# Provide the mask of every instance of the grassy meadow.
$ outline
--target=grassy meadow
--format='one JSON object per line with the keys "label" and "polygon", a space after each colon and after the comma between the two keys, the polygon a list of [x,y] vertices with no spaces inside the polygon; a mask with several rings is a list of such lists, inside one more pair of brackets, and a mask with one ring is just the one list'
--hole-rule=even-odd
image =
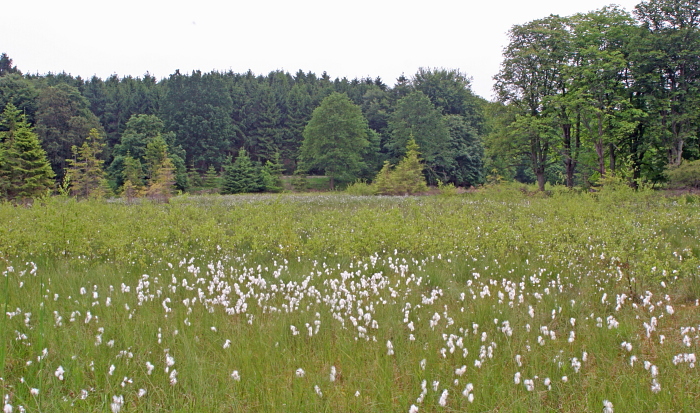
{"label": "grassy meadow", "polygon": [[0,382],[5,412],[611,412],[690,412],[700,410],[700,376],[696,359],[700,339],[700,197],[689,195],[675,197],[608,189],[592,194],[554,190],[545,196],[507,186],[454,196],[366,197],[338,194],[175,197],[168,204],[83,201],[55,197],[26,208],[0,204],[0,345]]}

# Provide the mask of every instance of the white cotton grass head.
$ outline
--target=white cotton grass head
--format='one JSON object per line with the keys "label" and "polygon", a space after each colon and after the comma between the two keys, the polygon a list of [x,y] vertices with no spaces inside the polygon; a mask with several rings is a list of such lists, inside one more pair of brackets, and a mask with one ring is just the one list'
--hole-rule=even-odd
{"label": "white cotton grass head", "polygon": [[656,379],[655,377],[654,379],[653,377],[651,386],[651,390],[653,393],[657,393],[661,391],[661,388],[660,384]]}
{"label": "white cotton grass head", "polygon": [[241,379],[239,372],[236,370],[234,370],[231,374],[231,378],[235,381],[240,381]]}
{"label": "white cotton grass head", "polygon": [[305,376],[305,372],[302,368],[298,368],[295,373],[297,377],[301,377],[300,378]]}
{"label": "white cotton grass head", "polygon": [[330,371],[329,378],[330,382],[335,382],[336,378],[337,371],[335,366],[331,366]]}
{"label": "white cotton grass head", "polygon": [[603,413],[614,413],[613,404],[608,400],[604,400],[603,403]]}
{"label": "white cotton grass head", "polygon": [[124,399],[122,395],[118,396],[114,395],[116,396],[112,396],[112,402],[110,406],[111,408],[112,413],[119,413],[124,402]]}
{"label": "white cotton grass head", "polygon": [[417,413],[419,412],[419,408],[415,405],[413,403],[409,409],[409,413]]}
{"label": "white cotton grass head", "polygon": [[322,398],[323,396],[323,394],[319,386],[317,385],[315,385],[314,388],[315,391],[318,396],[318,397]]}
{"label": "white cotton grass head", "polygon": [[63,381],[64,379],[65,369],[61,366],[59,366],[56,370],[54,374],[59,380]]}
{"label": "white cotton grass head", "polygon": [[446,406],[447,403],[448,391],[446,388],[442,393],[438,402],[439,405],[443,407]]}

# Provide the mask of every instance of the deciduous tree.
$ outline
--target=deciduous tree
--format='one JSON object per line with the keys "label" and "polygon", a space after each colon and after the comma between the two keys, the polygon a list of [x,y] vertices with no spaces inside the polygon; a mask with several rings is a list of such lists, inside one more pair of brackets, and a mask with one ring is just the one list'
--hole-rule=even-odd
{"label": "deciduous tree", "polygon": [[351,102],[345,94],[333,93],[322,101],[320,106],[314,110],[311,119],[303,131],[304,140],[301,147],[300,154],[305,169],[318,169],[330,177],[330,185],[333,190],[336,180],[352,181],[357,177],[363,166],[363,151],[369,145],[368,138],[368,125],[359,107]]}

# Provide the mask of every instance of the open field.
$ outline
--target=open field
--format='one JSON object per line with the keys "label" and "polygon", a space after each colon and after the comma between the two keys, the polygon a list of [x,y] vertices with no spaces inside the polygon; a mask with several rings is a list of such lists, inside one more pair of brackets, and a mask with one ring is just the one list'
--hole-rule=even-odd
{"label": "open field", "polygon": [[606,405],[616,412],[692,412],[700,407],[700,376],[696,360],[700,338],[700,199],[694,196],[665,197],[614,191],[580,195],[554,191],[549,197],[496,188],[452,197],[355,197],[344,195],[277,195],[173,198],[169,204],[81,202],[56,197],[27,209],[0,204],[0,307],[0,376],[5,408],[13,411],[196,412],[278,411],[283,412],[524,412],[601,412]]}

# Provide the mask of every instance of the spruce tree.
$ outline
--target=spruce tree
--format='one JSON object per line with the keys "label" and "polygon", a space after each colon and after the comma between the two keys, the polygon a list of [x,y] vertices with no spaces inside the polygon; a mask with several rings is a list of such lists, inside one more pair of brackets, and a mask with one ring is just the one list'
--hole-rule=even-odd
{"label": "spruce tree", "polygon": [[210,165],[207,170],[205,174],[204,179],[203,186],[206,190],[219,193],[219,175],[214,166]]}
{"label": "spruce tree", "polygon": [[269,192],[279,192],[283,190],[282,176],[284,168],[280,161],[280,155],[277,151],[272,157],[272,161],[268,160],[260,171],[263,184],[263,190]]}
{"label": "spruce tree", "polygon": [[376,189],[376,193],[383,195],[393,194],[394,185],[393,180],[393,176],[390,162],[387,160],[375,178],[373,183]]}
{"label": "spruce tree", "polygon": [[8,104],[0,118],[0,124],[9,130],[0,134],[0,191],[5,198],[18,200],[32,198],[44,194],[54,186],[53,179],[55,175],[49,164],[46,153],[41,147],[38,137],[27,122],[25,117],[12,104]]}
{"label": "spruce tree", "polygon": [[241,148],[237,157],[233,164],[226,166],[223,179],[222,194],[233,194],[240,193],[257,192],[259,187],[259,174],[245,149]]}
{"label": "spruce tree", "polygon": [[419,148],[415,141],[411,138],[408,142],[406,148],[406,155],[399,163],[393,172],[395,185],[395,190],[397,194],[414,194],[427,191],[427,186],[423,171],[424,167],[419,158]]}

